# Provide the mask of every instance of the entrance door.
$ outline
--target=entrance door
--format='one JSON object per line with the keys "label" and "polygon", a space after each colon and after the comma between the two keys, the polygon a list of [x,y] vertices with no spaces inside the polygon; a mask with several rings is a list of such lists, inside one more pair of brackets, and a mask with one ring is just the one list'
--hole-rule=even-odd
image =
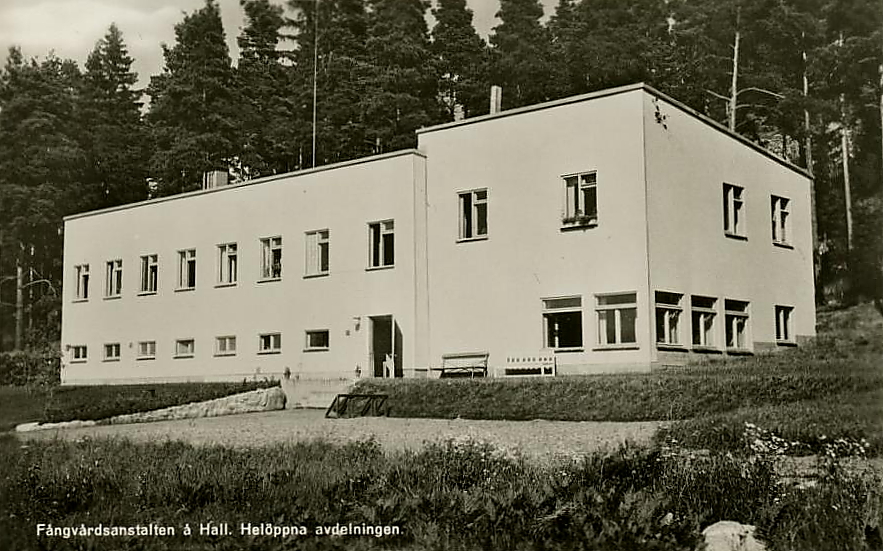
{"label": "entrance door", "polygon": [[383,316],[373,316],[369,318],[371,323],[370,332],[370,363],[372,367],[373,376],[378,378],[387,377],[403,377],[402,360],[402,333],[392,314]]}

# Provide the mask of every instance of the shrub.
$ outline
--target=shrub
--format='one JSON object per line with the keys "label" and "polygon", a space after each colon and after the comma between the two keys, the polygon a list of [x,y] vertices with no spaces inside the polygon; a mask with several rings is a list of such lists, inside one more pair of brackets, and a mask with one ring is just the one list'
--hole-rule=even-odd
{"label": "shrub", "polygon": [[58,384],[60,380],[60,355],[43,352],[37,352],[20,351],[16,352],[0,352],[0,385],[25,386],[43,388]]}

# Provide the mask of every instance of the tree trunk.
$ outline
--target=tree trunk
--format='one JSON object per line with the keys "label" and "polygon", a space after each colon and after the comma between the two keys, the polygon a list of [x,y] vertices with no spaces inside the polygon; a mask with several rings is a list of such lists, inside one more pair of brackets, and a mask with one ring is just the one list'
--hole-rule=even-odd
{"label": "tree trunk", "polygon": [[14,350],[18,351],[22,350],[23,342],[24,306],[24,272],[22,262],[22,256],[23,254],[22,247],[19,247],[19,253],[16,257],[16,296],[15,319],[15,333]]}
{"label": "tree trunk", "polygon": [[737,8],[736,16],[735,33],[733,52],[732,77],[731,84],[731,91],[729,107],[729,119],[728,123],[729,129],[734,133],[736,129],[736,118],[738,90],[738,64],[739,60],[740,32],[740,8]]}

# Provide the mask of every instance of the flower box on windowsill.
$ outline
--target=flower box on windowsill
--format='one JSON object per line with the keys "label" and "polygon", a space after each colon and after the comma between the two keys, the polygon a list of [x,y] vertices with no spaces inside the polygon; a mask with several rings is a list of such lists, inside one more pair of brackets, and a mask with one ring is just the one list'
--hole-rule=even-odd
{"label": "flower box on windowsill", "polygon": [[562,218],[563,229],[574,228],[588,228],[597,226],[597,216],[583,215],[578,215],[576,216],[566,216]]}

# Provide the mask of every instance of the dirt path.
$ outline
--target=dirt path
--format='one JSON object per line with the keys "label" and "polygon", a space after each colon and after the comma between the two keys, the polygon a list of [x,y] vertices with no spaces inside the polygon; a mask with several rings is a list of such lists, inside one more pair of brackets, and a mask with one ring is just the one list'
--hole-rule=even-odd
{"label": "dirt path", "polygon": [[661,422],[618,423],[608,422],[520,421],[502,421],[380,418],[326,419],[322,410],[294,410],[235,415],[220,417],[124,425],[97,426],[77,429],[49,430],[19,434],[22,439],[71,439],[118,437],[140,441],[159,442],[167,440],[180,440],[199,445],[220,445],[238,447],[255,447],[320,438],[337,442],[343,442],[373,438],[388,450],[416,449],[427,442],[467,436],[530,457],[541,459],[579,455],[605,449],[615,449],[626,441],[641,444],[649,443]]}

